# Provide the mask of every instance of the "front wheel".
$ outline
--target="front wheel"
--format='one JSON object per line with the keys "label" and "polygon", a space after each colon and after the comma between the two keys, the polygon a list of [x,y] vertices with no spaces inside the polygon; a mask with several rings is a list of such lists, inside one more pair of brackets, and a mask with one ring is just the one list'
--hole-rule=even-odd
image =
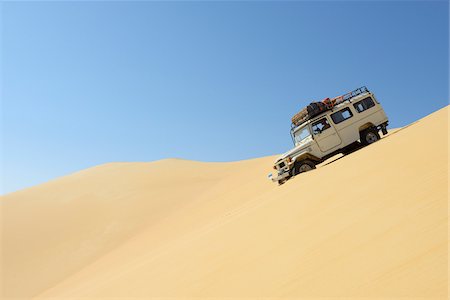
{"label": "front wheel", "polygon": [[298,162],[295,164],[294,171],[294,175],[297,175],[304,172],[310,171],[316,168],[315,164],[313,161],[309,160],[305,160]]}
{"label": "front wheel", "polygon": [[369,129],[364,131],[361,133],[361,144],[365,146],[373,143],[379,140],[380,138],[380,137],[377,131],[373,129]]}

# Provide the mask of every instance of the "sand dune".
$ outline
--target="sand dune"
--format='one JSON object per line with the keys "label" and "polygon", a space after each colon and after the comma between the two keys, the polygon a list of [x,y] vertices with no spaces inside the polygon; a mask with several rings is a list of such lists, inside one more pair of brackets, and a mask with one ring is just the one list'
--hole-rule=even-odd
{"label": "sand dune", "polygon": [[173,159],[144,163],[112,163],[92,168],[28,189],[4,196],[1,202],[2,249],[2,292],[5,297],[103,298],[110,297],[219,297],[403,297],[448,298],[448,108],[444,108],[370,146],[321,166],[317,170],[300,175],[280,187],[267,180],[274,157],[227,163],[205,163]]}

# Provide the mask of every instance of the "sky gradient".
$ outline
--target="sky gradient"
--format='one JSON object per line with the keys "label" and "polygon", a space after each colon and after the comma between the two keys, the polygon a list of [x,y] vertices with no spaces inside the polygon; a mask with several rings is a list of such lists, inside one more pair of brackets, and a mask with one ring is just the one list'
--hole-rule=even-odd
{"label": "sky gradient", "polygon": [[2,194],[17,190],[102,163],[122,161],[150,161],[172,157],[204,161],[232,161],[282,153],[293,147],[289,132],[291,116],[311,101],[336,96],[363,85],[374,92],[386,110],[392,128],[406,125],[449,104],[449,68],[449,10],[448,1],[302,2],[1,2],[1,122]]}

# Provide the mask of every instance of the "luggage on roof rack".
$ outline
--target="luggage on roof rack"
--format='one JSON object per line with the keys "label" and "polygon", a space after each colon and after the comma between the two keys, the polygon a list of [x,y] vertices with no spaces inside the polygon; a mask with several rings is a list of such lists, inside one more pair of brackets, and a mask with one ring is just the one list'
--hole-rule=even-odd
{"label": "luggage on roof rack", "polygon": [[327,110],[328,108],[326,104],[322,102],[311,102],[311,103],[295,115],[292,118],[292,124],[296,126],[314,117]]}
{"label": "luggage on roof rack", "polygon": [[291,127],[300,125],[308,120],[313,118],[323,112],[331,109],[335,106],[346,101],[350,100],[355,97],[361,94],[369,92],[369,90],[364,86],[350,92],[340,96],[331,99],[327,98],[320,102],[312,102],[292,117],[291,121],[292,121]]}

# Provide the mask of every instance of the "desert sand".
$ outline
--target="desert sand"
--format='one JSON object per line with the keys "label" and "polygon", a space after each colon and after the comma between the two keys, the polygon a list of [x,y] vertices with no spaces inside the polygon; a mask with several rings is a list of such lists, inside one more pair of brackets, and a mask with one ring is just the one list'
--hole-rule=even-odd
{"label": "desert sand", "polygon": [[234,297],[299,298],[333,297],[354,298],[396,298],[401,297],[448,298],[448,108],[444,108],[384,138],[380,141],[347,156],[334,158],[310,172],[297,176],[280,187],[266,179],[276,156],[227,163],[206,163],[176,159],[170,159],[147,163],[113,163],[97,166],[41,185],[3,196],[1,202],[2,297],[44,298],[49,297],[54,299],[123,297],[162,298]]}

